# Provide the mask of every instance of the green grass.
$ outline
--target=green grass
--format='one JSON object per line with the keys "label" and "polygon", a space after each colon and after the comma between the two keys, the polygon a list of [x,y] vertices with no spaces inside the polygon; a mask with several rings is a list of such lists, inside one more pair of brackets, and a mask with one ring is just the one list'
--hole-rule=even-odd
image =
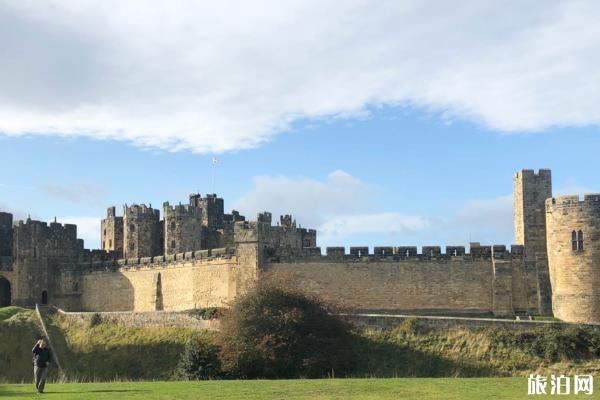
{"label": "green grass", "polygon": [[71,323],[51,315],[47,324],[54,346],[61,357],[68,376],[77,380],[93,381],[118,380],[166,380],[172,378],[175,369],[186,342],[193,336],[198,335],[211,340],[214,333],[209,331],[169,327],[155,327],[139,328],[129,327],[104,321],[94,326],[78,323]]}
{"label": "green grass", "polygon": [[[356,400],[439,399],[527,399],[527,380],[523,378],[402,378],[398,379],[339,379],[317,380],[242,381],[160,382],[134,382],[73,384],[49,384],[43,398],[67,400],[76,399],[157,399],[166,400],[170,399],[261,400],[331,400],[352,399]],[[33,385],[0,385],[0,398],[41,398],[32,393]],[[600,398],[597,394],[590,396],[580,394],[576,397],[593,398]]]}
{"label": "green grass", "polygon": [[19,307],[15,306],[10,306],[6,307],[0,308],[0,321],[1,321],[7,320],[14,316],[21,313],[28,314],[32,312],[33,311],[29,310]]}

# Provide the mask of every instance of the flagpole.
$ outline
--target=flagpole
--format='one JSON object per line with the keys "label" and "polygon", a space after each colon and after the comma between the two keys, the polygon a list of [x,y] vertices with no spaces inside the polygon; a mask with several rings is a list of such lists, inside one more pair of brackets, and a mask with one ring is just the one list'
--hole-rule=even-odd
{"label": "flagpole", "polygon": [[213,194],[216,193],[215,190],[215,175],[216,167],[219,161],[218,157],[214,156],[212,158],[212,167],[213,165],[212,172],[212,192]]}

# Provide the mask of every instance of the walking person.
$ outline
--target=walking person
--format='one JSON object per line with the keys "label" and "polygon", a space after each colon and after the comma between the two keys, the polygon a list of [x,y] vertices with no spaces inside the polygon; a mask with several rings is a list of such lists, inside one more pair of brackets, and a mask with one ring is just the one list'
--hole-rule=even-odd
{"label": "walking person", "polygon": [[50,350],[47,345],[46,340],[42,338],[43,339],[38,340],[32,350],[33,355],[34,367],[34,376],[36,388],[39,393],[43,393],[45,385],[46,378],[48,373],[48,368],[49,364],[52,360],[52,354]]}

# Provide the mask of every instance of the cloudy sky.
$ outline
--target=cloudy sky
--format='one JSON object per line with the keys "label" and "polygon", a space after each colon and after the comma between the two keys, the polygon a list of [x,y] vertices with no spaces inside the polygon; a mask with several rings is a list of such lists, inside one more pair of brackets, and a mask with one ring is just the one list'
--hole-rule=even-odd
{"label": "cloudy sky", "polygon": [[[600,191],[598,148],[600,144],[600,2],[540,2],[340,1],[201,2],[195,1],[0,1],[0,209],[35,218],[78,222],[80,235],[91,248],[99,245],[99,218],[112,205],[185,201],[189,192],[216,192],[226,199],[226,209],[236,208],[251,217],[260,210],[294,214],[301,225],[319,229],[319,245],[426,245],[465,244],[471,241],[508,244],[512,242],[512,174],[522,168],[553,168],[555,193]],[[214,168],[210,160],[215,154],[221,162]]]}

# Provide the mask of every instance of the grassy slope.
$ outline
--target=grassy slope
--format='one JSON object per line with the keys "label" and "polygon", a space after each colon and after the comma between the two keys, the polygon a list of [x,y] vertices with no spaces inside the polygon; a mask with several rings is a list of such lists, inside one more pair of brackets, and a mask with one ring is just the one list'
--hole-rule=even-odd
{"label": "grassy slope", "polygon": [[213,333],[206,331],[199,331],[191,329],[162,327],[134,328],[108,323],[104,323],[94,326],[66,322],[54,316],[49,318],[48,328],[56,349],[62,357],[62,364],[70,378],[80,380],[148,379],[170,379],[185,344],[194,335],[206,336],[208,341]]}
{"label": "grassy slope", "polygon": [[16,307],[8,307],[0,309],[0,381],[8,381],[15,382],[28,381],[32,375],[32,358],[31,349],[40,335],[40,330],[36,322],[33,311],[23,309]]}
{"label": "grassy slope", "polygon": [[[434,377],[525,376],[535,371],[547,375],[553,372],[569,374],[580,373],[600,374],[600,359],[564,359],[560,362],[551,362],[533,354],[524,347],[499,345],[487,331],[452,330],[434,333],[419,333],[409,324],[403,324],[395,330],[383,333],[364,333],[357,350],[358,362],[354,377]],[[194,335],[200,335],[210,342],[216,333],[177,328],[130,328],[105,322],[95,326],[85,323],[68,323],[55,316],[49,316],[47,320],[55,351],[60,357],[69,378],[76,381],[137,380],[166,380],[171,379],[185,342]],[[31,360],[30,349],[40,332],[29,311],[22,311],[0,323],[0,381],[20,382],[29,380],[31,375]]]}
{"label": "grassy slope", "polygon": [[552,362],[537,356],[517,346],[504,346],[494,342],[490,331],[480,330],[454,330],[424,333],[415,333],[408,327],[402,325],[394,330],[382,333],[367,333],[368,343],[362,346],[364,365],[363,376],[414,376],[418,377],[453,376],[473,377],[482,376],[527,376],[531,373],[549,374],[554,373],[600,375],[600,359],[564,359],[557,362]]}
{"label": "grassy slope", "polygon": [[[158,382],[130,382],[118,383],[49,385],[43,398],[64,400],[81,399],[185,399],[226,399],[269,400],[273,399],[308,400],[355,399],[353,400],[420,399],[424,400],[431,399],[527,399],[527,382],[525,378],[485,378],[479,379],[451,378],[429,379],[356,379],[253,381]],[[0,398],[36,398],[32,393],[32,385],[0,385]],[[599,398],[595,395],[584,398]]]}

